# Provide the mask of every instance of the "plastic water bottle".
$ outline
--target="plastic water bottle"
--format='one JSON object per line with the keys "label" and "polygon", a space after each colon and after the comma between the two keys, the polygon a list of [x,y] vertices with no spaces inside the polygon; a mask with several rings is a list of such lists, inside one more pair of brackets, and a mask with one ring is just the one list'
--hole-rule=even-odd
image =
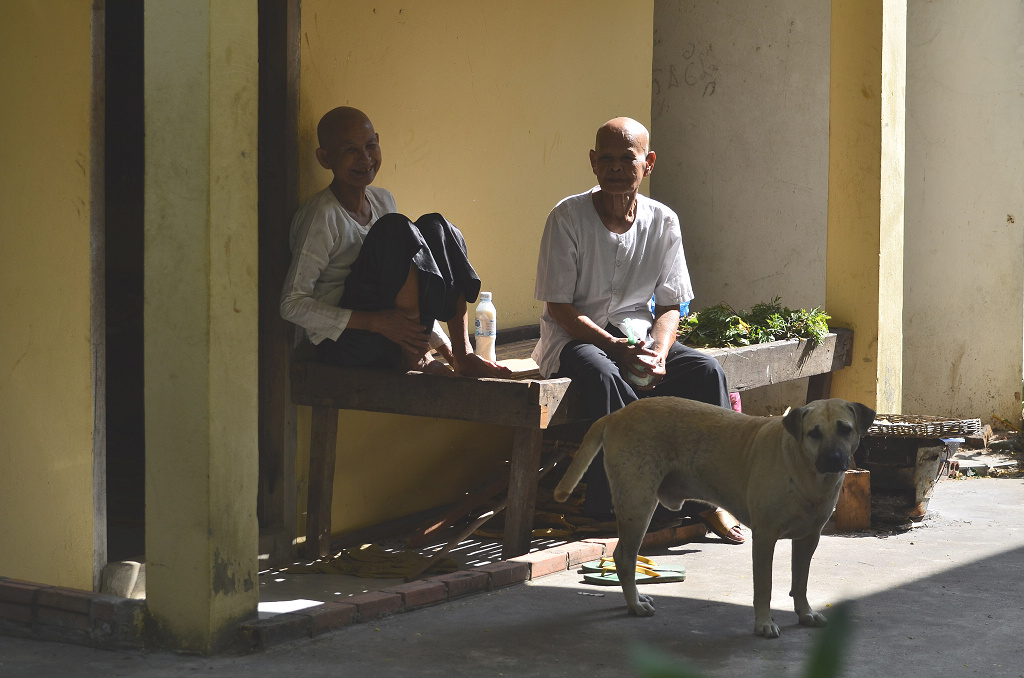
{"label": "plastic water bottle", "polygon": [[[626,334],[629,345],[633,346],[643,341],[643,337],[638,337],[634,329],[632,319],[627,318],[622,323],[622,328]],[[648,386],[653,382],[654,376],[650,374],[645,374],[642,376],[638,376],[626,369],[625,376],[629,381],[638,386]],[[643,370],[646,366],[642,362],[638,361],[633,364],[638,369]]]}
{"label": "plastic water bottle", "polygon": [[481,357],[492,362],[496,360],[495,350],[496,330],[496,310],[491,300],[491,292],[481,292],[479,302],[476,307],[475,316],[475,353]]}

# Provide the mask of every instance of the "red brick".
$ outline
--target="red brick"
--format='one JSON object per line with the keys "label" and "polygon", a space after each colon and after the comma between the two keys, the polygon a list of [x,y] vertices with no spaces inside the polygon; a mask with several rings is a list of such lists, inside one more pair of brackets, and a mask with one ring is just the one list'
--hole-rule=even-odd
{"label": "red brick", "polygon": [[265,648],[276,644],[310,636],[311,619],[307,616],[303,616],[293,613],[284,613],[250,623],[241,625],[242,632],[247,636],[254,647]]}
{"label": "red brick", "polygon": [[22,623],[31,623],[33,620],[33,610],[31,605],[4,602],[0,601],[0,619]]}
{"label": "red brick", "polygon": [[33,604],[35,592],[47,587],[43,585],[23,581],[7,579],[0,579],[0,601],[29,605]]}
{"label": "red brick", "polygon": [[490,588],[498,588],[526,581],[530,578],[530,565],[524,562],[502,561],[480,566],[474,569],[487,573],[490,579]]}
{"label": "red brick", "polygon": [[384,593],[396,593],[400,595],[406,610],[441,603],[447,601],[447,588],[443,582],[428,581],[417,581],[399,585],[385,589]]}
{"label": "red brick", "polygon": [[564,551],[547,550],[528,554],[515,558],[511,559],[511,562],[523,562],[528,563],[531,569],[530,574],[531,579],[561,571],[568,569],[568,554]]}
{"label": "red brick", "polygon": [[442,582],[446,585],[449,599],[469,594],[488,590],[489,580],[487,573],[468,570],[428,578],[427,581]]}
{"label": "red brick", "polygon": [[310,633],[315,636],[327,631],[349,625],[354,623],[358,611],[355,605],[344,603],[330,602],[317,606],[297,611],[293,614],[310,617]]}
{"label": "red brick", "polygon": [[580,543],[590,543],[603,545],[605,550],[603,555],[611,555],[618,543],[618,538],[589,538],[584,540]]}
{"label": "red brick", "polygon": [[86,614],[48,607],[36,607],[36,622],[43,625],[87,631],[89,630],[90,626],[89,616]]}
{"label": "red brick", "polygon": [[401,611],[403,602],[402,596],[396,593],[370,592],[346,598],[345,602],[357,606],[359,617],[363,621],[387,614],[393,614]]}
{"label": "red brick", "polygon": [[44,607],[51,608],[88,615],[92,599],[96,594],[86,591],[60,587],[49,587],[41,589],[37,592],[35,601],[37,605]]}
{"label": "red brick", "polygon": [[568,564],[570,568],[583,563],[598,559],[605,555],[605,548],[604,544],[583,542],[577,542],[561,547],[568,552]]}

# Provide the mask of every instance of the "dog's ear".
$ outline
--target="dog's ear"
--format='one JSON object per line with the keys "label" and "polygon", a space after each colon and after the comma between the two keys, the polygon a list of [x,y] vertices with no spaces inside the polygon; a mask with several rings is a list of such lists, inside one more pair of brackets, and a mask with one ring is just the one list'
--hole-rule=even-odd
{"label": "dog's ear", "polygon": [[783,423],[785,430],[798,440],[802,437],[802,423],[805,407],[791,408],[783,415]]}
{"label": "dog's ear", "polygon": [[869,428],[873,424],[876,412],[870,408],[858,402],[850,402],[857,424],[857,428],[858,432],[861,437],[865,436]]}

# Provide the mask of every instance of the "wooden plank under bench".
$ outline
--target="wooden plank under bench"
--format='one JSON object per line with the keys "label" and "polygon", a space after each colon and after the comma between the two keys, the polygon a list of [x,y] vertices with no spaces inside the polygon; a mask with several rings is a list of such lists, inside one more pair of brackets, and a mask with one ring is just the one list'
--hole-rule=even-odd
{"label": "wooden plank under bench", "polygon": [[[537,341],[535,327],[511,329],[506,336],[515,340],[497,345],[498,360],[513,368],[516,379],[473,379],[364,368],[345,368],[311,362],[296,362],[292,367],[292,401],[313,407],[310,448],[309,487],[305,552],[308,558],[325,556],[330,550],[332,498],[339,409],[346,409],[470,421],[511,426],[514,432],[502,558],[508,559],[529,552],[543,431],[552,426],[583,421],[569,378],[540,379],[529,355]],[[808,377],[808,401],[829,396],[832,374],[851,363],[853,330],[835,328],[815,347],[805,341],[789,340],[729,349],[704,349],[722,364],[732,390],[740,391]]]}

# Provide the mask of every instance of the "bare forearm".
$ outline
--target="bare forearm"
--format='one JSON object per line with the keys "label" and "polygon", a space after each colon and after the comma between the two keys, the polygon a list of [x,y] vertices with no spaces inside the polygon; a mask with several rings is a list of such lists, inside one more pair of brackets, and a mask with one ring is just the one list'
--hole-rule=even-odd
{"label": "bare forearm", "polygon": [[616,351],[619,340],[600,327],[591,318],[581,313],[573,304],[547,302],[548,315],[574,339],[595,345],[610,355]]}
{"label": "bare forearm", "polygon": [[655,321],[651,331],[653,345],[649,348],[658,353],[660,362],[664,363],[669,350],[676,339],[679,320],[679,314],[678,307],[668,306],[655,306]]}
{"label": "bare forearm", "polygon": [[374,314],[370,312],[353,310],[346,329],[355,329],[376,332],[380,330],[375,329]]}

